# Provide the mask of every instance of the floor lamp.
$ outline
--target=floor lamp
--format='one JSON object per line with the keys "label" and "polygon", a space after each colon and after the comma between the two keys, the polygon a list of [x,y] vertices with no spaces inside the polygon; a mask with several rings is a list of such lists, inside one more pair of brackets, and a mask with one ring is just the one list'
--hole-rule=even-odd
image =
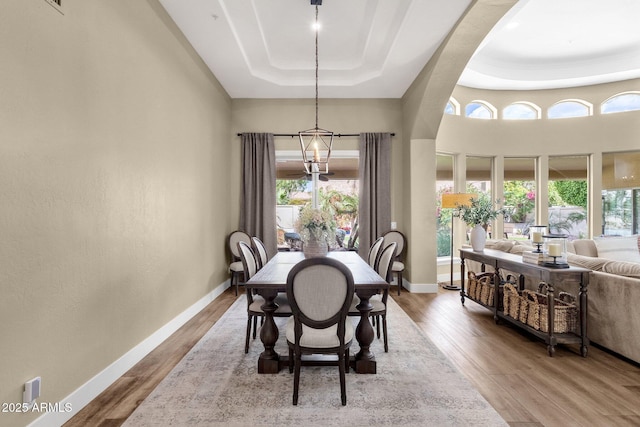
{"label": "floor lamp", "polygon": [[[446,209],[453,209],[470,205],[472,197],[477,197],[477,194],[467,193],[446,193],[442,195],[441,204],[441,208]],[[450,284],[443,286],[443,289],[450,290],[460,290],[461,288],[454,285],[453,276],[453,261],[454,255],[453,251],[454,243],[454,235],[453,216],[452,214],[451,223],[451,229],[450,270]]]}

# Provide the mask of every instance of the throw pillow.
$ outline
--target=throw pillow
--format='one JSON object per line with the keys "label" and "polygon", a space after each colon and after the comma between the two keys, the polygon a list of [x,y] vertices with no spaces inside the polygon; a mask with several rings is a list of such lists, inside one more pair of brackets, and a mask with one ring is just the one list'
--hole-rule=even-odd
{"label": "throw pillow", "polygon": [[638,249],[638,235],[633,236],[611,237],[596,238],[594,241],[597,247],[599,257],[615,261],[624,261],[640,263],[640,253]]}

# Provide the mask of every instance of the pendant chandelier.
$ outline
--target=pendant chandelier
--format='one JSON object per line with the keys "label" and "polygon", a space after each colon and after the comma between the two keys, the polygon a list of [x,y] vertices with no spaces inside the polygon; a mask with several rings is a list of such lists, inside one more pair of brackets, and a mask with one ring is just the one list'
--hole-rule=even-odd
{"label": "pendant chandelier", "polygon": [[322,0],[311,0],[311,5],[315,5],[315,128],[298,132],[305,170],[309,174],[313,174],[315,178],[320,173],[329,173],[329,160],[331,153],[334,133],[318,127],[318,35],[319,31],[318,16],[318,6],[322,4]]}

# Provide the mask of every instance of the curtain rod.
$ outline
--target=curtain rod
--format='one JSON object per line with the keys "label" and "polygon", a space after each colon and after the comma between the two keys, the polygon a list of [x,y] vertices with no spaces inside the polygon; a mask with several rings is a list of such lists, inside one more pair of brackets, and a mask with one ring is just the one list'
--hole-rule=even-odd
{"label": "curtain rod", "polygon": [[[342,137],[357,137],[361,135],[359,134],[334,134],[334,136],[339,138]],[[296,137],[300,136],[296,133],[297,134],[274,134],[274,137]],[[242,133],[238,133],[237,136],[242,136]],[[395,133],[390,133],[391,136],[395,136]]]}

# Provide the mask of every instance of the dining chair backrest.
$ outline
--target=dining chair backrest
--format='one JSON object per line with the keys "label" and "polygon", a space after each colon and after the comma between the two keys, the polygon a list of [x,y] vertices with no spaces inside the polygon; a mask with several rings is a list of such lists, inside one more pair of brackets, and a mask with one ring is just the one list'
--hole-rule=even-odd
{"label": "dining chair backrest", "polygon": [[371,267],[375,269],[379,253],[380,253],[380,249],[384,241],[384,237],[378,237],[371,246],[368,253],[368,263]]}
{"label": "dining chair backrest", "polygon": [[[286,288],[294,319],[296,334],[296,342],[302,333],[302,325],[317,329],[325,329],[338,324],[337,334],[344,345],[345,320],[354,294],[354,283],[352,274],[346,265],[334,259],[325,257],[315,257],[303,260],[294,266],[288,275]],[[310,343],[310,347],[314,347],[314,343]]]}
{"label": "dining chair backrest", "polygon": [[238,260],[241,256],[237,244],[238,242],[242,241],[250,245],[252,244],[251,236],[245,232],[240,230],[236,230],[231,233],[228,237],[228,245],[231,253],[234,260]]}
{"label": "dining chair backrest", "polygon": [[237,249],[243,264],[244,270],[244,278],[246,282],[256,273],[258,269],[257,260],[254,253],[252,248],[247,243],[243,241],[239,241],[237,244]]}
{"label": "dining chair backrest", "polygon": [[378,273],[385,281],[390,282],[392,274],[392,268],[395,257],[396,250],[397,246],[397,242],[392,242],[385,247],[380,253],[378,260],[377,265],[375,269]]}
{"label": "dining chair backrest", "polygon": [[404,252],[406,244],[406,238],[402,232],[395,230],[391,230],[383,234],[384,241],[384,245],[387,245],[392,242],[397,242],[396,253],[396,258],[402,259],[404,255]]}
{"label": "dining chair backrest", "polygon": [[257,237],[255,236],[251,238],[254,251],[257,256],[258,264],[258,268],[262,268],[268,261],[268,256],[266,248],[263,242]]}

